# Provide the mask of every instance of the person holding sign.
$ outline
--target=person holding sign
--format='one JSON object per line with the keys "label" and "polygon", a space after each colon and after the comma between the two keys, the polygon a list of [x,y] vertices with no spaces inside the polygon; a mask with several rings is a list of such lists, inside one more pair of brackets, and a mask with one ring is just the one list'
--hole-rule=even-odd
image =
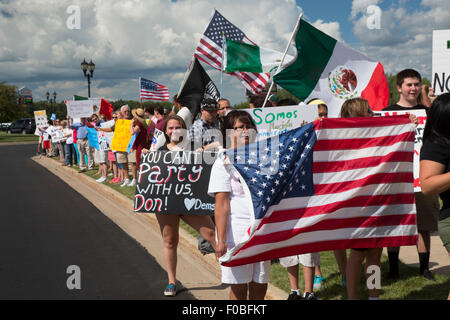
{"label": "person holding sign", "polygon": [[[222,155],[215,162],[212,169],[208,193],[215,197],[215,217],[217,238],[216,257],[220,258],[241,239],[246,236],[247,231],[251,224],[251,215],[242,185],[239,180],[237,171],[226,157]],[[249,300],[263,300],[265,296],[270,273],[270,260],[234,267],[221,266],[222,276],[222,283],[230,284],[230,300],[246,300],[248,295]],[[256,126],[250,114],[244,111],[234,110],[227,115],[222,127],[223,145],[228,146],[232,149],[252,143],[251,131],[256,132]]]}
{"label": "person holding sign", "polygon": [[85,172],[86,170],[85,156],[87,153],[88,163],[88,170],[93,170],[94,166],[94,160],[93,151],[90,146],[88,141],[87,134],[87,118],[80,118],[80,123],[71,124],[71,128],[77,130],[77,144],[79,153],[80,167],[80,172]]}
{"label": "person holding sign", "polygon": [[[438,217],[440,205],[437,195],[425,195],[421,192],[416,192],[415,197],[417,213],[418,241],[417,246],[420,264],[419,273],[429,280],[434,280],[434,276],[429,270],[430,246],[431,237],[430,233],[438,230]],[[428,110],[428,108],[419,102],[419,96],[421,92],[421,77],[420,73],[412,69],[407,69],[400,71],[397,75],[397,89],[400,94],[399,102],[383,109],[383,111],[393,111]],[[390,265],[389,276],[394,279],[399,277],[399,269],[398,264],[400,247],[393,247],[388,249],[389,267]],[[435,98],[430,96],[431,100]]]}
{"label": "person holding sign", "polygon": [[[438,97],[433,103],[428,113],[428,117],[423,136],[423,144],[420,155],[420,181],[423,194],[439,194],[442,200],[442,208],[439,214],[438,228],[441,239],[450,257],[450,125],[450,93],[445,93]],[[450,301],[450,292],[448,298]]]}
{"label": "person holding sign", "polygon": [[[165,296],[176,296],[176,279],[177,257],[177,251],[179,236],[179,221],[182,219],[199,233],[215,247],[214,225],[210,216],[200,215],[189,215],[167,214],[155,214],[160,228],[164,244],[163,253],[167,271],[169,283],[163,292]],[[173,114],[166,119],[163,130],[166,138],[166,144],[158,150],[182,151],[184,147],[182,142],[188,142],[183,139],[186,135],[186,125],[182,118]],[[143,148],[142,153],[148,153],[149,149]]]}

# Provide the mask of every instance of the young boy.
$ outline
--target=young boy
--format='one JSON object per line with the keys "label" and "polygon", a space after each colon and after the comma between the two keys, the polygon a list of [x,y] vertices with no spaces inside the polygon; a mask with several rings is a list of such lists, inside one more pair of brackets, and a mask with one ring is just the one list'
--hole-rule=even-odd
{"label": "young boy", "polygon": [[[439,202],[437,196],[426,196],[420,192],[416,192],[415,195],[417,214],[418,238],[417,248],[419,256],[420,266],[420,274],[430,280],[434,280],[434,276],[429,270],[430,244],[431,239],[429,234],[433,231],[437,231],[437,220],[439,212]],[[416,70],[410,69],[405,69],[397,74],[397,89],[400,94],[399,101],[395,104],[389,106],[382,111],[404,111],[422,109],[427,110],[427,107],[419,102],[419,96],[422,90],[421,75]],[[391,278],[398,278],[399,274],[398,265],[399,247],[390,247],[388,251],[390,270],[389,274]]]}

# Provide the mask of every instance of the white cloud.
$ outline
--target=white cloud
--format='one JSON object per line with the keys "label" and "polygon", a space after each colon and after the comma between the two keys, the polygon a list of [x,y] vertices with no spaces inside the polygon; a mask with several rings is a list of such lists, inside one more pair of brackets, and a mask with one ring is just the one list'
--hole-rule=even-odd
{"label": "white cloud", "polygon": [[[103,95],[113,98],[138,98],[137,80],[140,75],[168,86],[171,96],[177,92],[196,46],[207,25],[214,8],[245,32],[247,36],[259,45],[283,52],[301,11],[295,0],[246,0],[231,0],[224,2],[220,0],[79,0],[75,1],[67,0],[16,0],[12,1],[0,1],[0,81],[7,81],[18,86],[26,85],[33,89],[35,100],[44,99],[46,90],[56,91],[61,100],[69,98],[74,94],[86,95],[87,85],[79,66],[84,58],[95,61],[96,67],[91,86],[92,95]],[[229,97],[233,103],[239,103],[245,99],[245,88],[233,77],[224,74],[223,95]],[[65,24],[70,15],[66,11],[70,5],[78,5],[81,10],[81,30],[69,30]],[[314,24],[336,38],[341,39],[339,23],[319,20]],[[219,88],[220,72],[205,67]]]}
{"label": "white cloud", "polygon": [[366,23],[367,15],[363,7],[370,4],[383,4],[379,1],[361,0],[354,0],[350,17],[353,24],[354,33],[362,42],[361,50],[371,57],[382,62],[387,72],[394,74],[405,68],[414,68],[431,80],[432,31],[440,29],[450,29],[450,12],[447,8],[449,0],[422,0],[419,7],[411,7],[410,2],[402,1],[382,11],[381,20],[381,29],[368,29]]}

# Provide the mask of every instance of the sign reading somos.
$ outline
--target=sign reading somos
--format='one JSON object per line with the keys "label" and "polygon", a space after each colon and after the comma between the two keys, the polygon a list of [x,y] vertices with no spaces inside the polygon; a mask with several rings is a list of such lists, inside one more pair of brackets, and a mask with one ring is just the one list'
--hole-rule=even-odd
{"label": "sign reading somos", "polygon": [[151,151],[146,154],[142,154],[141,164],[135,193],[134,206],[134,212],[149,212],[159,214],[202,215],[213,215],[214,211],[214,198],[210,197],[207,193],[212,165],[216,157],[216,153],[204,152],[160,151]]}

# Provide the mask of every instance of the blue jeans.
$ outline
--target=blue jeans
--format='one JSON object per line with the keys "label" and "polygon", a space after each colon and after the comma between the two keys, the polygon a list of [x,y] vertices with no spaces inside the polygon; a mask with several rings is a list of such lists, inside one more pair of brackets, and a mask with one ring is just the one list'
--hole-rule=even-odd
{"label": "blue jeans", "polygon": [[64,163],[68,165],[72,165],[72,151],[73,149],[72,144],[66,144],[65,142],[64,147]]}

